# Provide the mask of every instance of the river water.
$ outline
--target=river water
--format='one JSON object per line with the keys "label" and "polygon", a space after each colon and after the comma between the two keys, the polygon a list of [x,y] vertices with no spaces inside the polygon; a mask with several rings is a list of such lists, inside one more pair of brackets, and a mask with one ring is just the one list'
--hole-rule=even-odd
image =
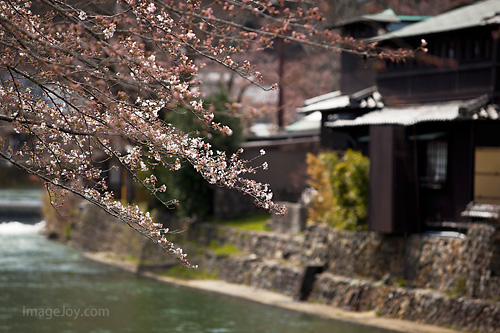
{"label": "river water", "polygon": [[339,332],[348,333],[389,332],[384,330],[326,320],[295,312],[258,304],[222,295],[207,293],[145,279],[83,258],[78,251],[67,246],[48,240],[39,233],[44,223],[32,224],[0,221],[0,332],[201,332],[302,332]]}

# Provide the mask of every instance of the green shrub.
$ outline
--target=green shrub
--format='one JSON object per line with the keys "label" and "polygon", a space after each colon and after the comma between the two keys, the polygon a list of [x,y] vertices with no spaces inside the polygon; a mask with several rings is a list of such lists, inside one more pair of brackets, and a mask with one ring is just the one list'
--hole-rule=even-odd
{"label": "green shrub", "polygon": [[233,244],[227,243],[222,246],[217,243],[216,241],[212,240],[209,245],[208,248],[210,250],[217,256],[225,256],[237,254],[241,253],[241,251],[235,246]]}
{"label": "green shrub", "polygon": [[68,240],[71,238],[71,232],[72,226],[73,225],[70,224],[66,225],[64,233],[65,235],[65,239]]}
{"label": "green shrub", "polygon": [[229,220],[221,220],[211,221],[214,223],[221,225],[240,229],[244,230],[257,231],[270,231],[266,228],[266,224],[271,217],[270,214],[251,214],[253,215],[244,216]]}
{"label": "green shrub", "polygon": [[317,191],[313,198],[309,212],[309,220],[314,221],[324,221],[331,225],[341,229],[356,230],[367,228],[367,208],[369,185],[369,159],[359,152],[347,150],[343,156],[339,157],[336,153],[330,152],[323,152],[318,155],[308,154],[307,159],[308,169],[308,173],[310,177],[309,185]]}
{"label": "green shrub", "polygon": [[453,290],[448,291],[447,295],[451,297],[456,296],[461,296],[465,295],[467,290],[466,286],[466,282],[465,279],[461,278],[458,278],[456,282],[456,284]]}

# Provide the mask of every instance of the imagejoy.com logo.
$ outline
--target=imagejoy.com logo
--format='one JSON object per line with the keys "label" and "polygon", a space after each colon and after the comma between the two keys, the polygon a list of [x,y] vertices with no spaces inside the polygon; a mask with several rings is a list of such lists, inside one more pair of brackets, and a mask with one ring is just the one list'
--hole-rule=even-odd
{"label": "imagejoy.com logo", "polygon": [[73,308],[64,306],[61,308],[27,308],[23,305],[23,316],[33,316],[38,317],[44,319],[51,319],[54,317],[66,317],[71,318],[76,320],[80,317],[109,317],[109,309],[105,308]]}

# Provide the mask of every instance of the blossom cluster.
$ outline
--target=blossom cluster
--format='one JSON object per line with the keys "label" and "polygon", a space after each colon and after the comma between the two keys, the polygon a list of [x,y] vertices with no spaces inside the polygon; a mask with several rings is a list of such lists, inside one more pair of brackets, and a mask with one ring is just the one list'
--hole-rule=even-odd
{"label": "blossom cluster", "polygon": [[[273,202],[270,186],[244,177],[258,171],[237,153],[227,156],[225,152],[214,151],[203,139],[183,132],[164,121],[163,114],[181,107],[188,110],[209,127],[230,136],[233,132],[227,125],[215,123],[212,111],[204,109],[197,76],[201,63],[194,58],[202,58],[222,65],[255,82],[262,82],[262,75],[248,61],[238,62],[235,57],[251,47],[263,49],[271,47],[276,39],[299,42],[337,51],[341,50],[378,56],[381,52],[373,45],[364,45],[316,28],[315,23],[324,20],[317,8],[307,8],[308,2],[286,6],[283,0],[278,7],[273,1],[252,0],[218,1],[207,7],[197,0],[174,1],[122,0],[105,0],[86,2],[44,0],[33,4],[24,0],[0,1],[0,131],[13,131],[23,138],[20,142],[6,138],[0,139],[0,157],[38,177],[51,188],[72,192],[92,202],[145,235],[188,266],[185,255],[166,239],[167,229],[134,206],[123,205],[114,199],[105,179],[109,172],[101,167],[113,159],[139,183],[155,195],[166,190],[154,177],[144,178],[144,173],[158,165],[179,169],[183,161],[189,162],[210,183],[236,189],[254,198],[257,204],[281,215],[285,210]],[[263,24],[257,28],[244,23],[251,16]],[[267,169],[267,163],[263,163],[260,168]]]}

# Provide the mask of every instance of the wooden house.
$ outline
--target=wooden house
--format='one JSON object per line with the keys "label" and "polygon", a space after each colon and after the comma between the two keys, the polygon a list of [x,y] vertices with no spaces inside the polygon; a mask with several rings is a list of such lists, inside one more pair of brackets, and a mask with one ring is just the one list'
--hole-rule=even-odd
{"label": "wooden house", "polygon": [[[357,39],[366,39],[396,31],[416,22],[426,20],[429,16],[398,15],[391,9],[387,9],[379,13],[363,15],[339,23],[331,28],[338,29],[343,36],[348,36]],[[376,79],[376,73],[373,67],[378,65],[378,61],[371,59],[358,56],[344,51],[341,55],[342,73],[340,80],[342,94],[351,94],[357,92],[375,85]]]}
{"label": "wooden house", "polygon": [[[498,219],[500,203],[500,122],[499,118],[500,84],[499,68],[500,0],[489,0],[462,7],[373,38],[386,48],[417,48],[424,38],[428,43],[428,53],[420,52],[415,58],[405,62],[384,61],[378,64],[375,79],[376,87],[353,94],[332,97],[349,103],[330,103],[332,107],[316,109],[323,111],[322,130],[322,147],[339,149],[349,147],[360,150],[370,158],[370,189],[369,226],[371,230],[387,233],[408,233],[422,231],[431,227],[461,226],[460,221],[482,218]],[[368,93],[374,102],[370,105],[366,97]],[[308,111],[314,111],[315,107],[309,107]]]}

